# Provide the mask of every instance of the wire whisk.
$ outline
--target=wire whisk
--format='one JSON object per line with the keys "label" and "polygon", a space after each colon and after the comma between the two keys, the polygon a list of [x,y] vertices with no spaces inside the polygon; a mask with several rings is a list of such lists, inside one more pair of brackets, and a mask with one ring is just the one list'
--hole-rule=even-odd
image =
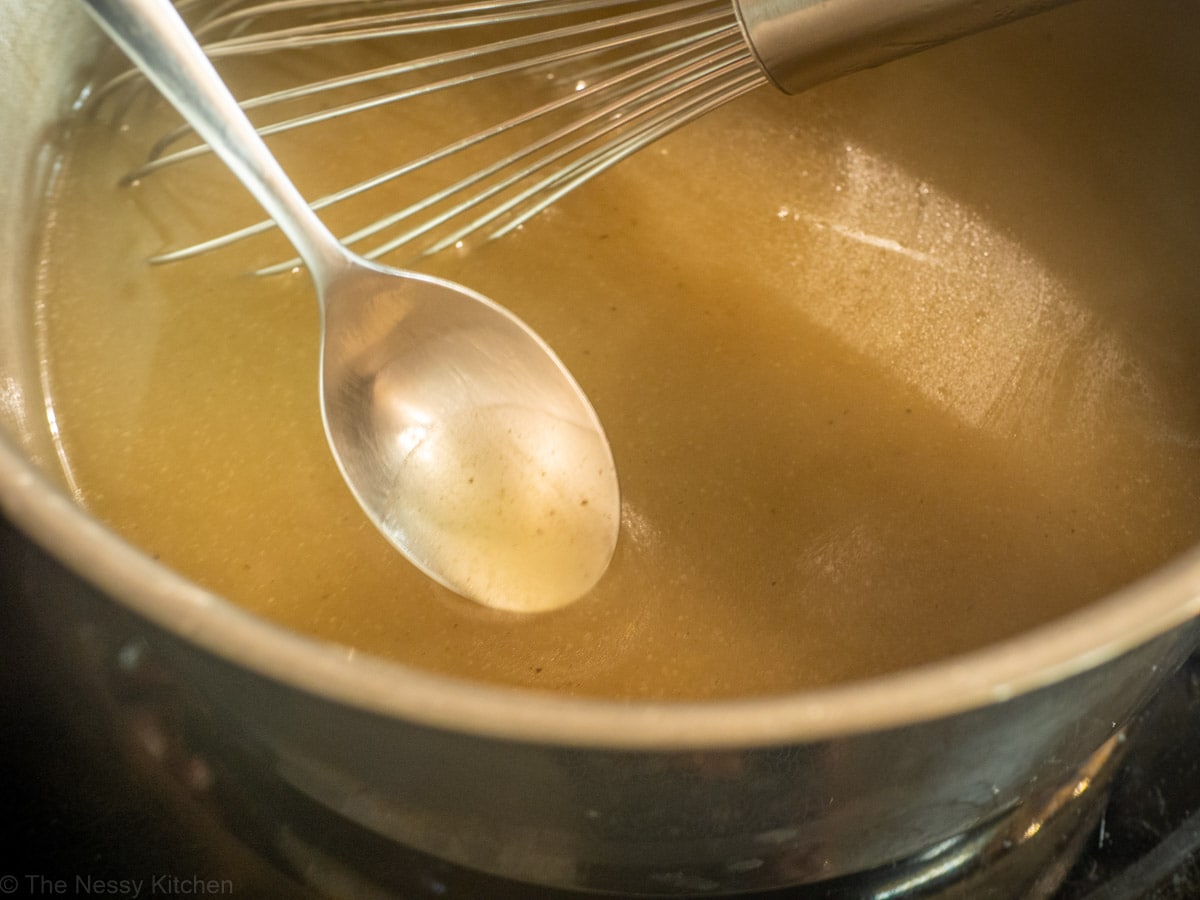
{"label": "wire whisk", "polygon": [[[340,237],[368,259],[394,254],[404,263],[470,241],[506,235],[575,188],[659,138],[768,80],[744,41],[736,14],[727,0],[491,0],[430,6],[399,0],[371,3],[354,0],[230,0],[203,10],[203,0],[183,0],[180,12],[202,11],[191,26],[213,60],[399,41],[386,52],[404,54],[391,62],[292,85],[242,99],[242,107],[258,116],[259,131],[267,138],[390,106],[403,116],[403,101],[436,99],[450,119],[458,107],[453,96],[492,79],[523,78],[512,90],[551,95],[530,108],[498,117],[420,155],[310,201],[319,210],[389,187],[469,152],[486,161],[463,173],[463,165],[450,166],[454,179]],[[157,171],[209,153],[183,126],[157,140],[146,163],[125,177],[128,182],[142,182]],[[266,219],[152,258],[157,264],[194,257],[271,229]],[[122,73],[93,93],[97,103],[135,80],[133,73]],[[270,116],[299,100],[308,108],[296,115]],[[260,270],[265,275],[294,267],[299,261],[287,260]],[[357,88],[362,94],[342,103],[338,92]],[[541,73],[535,90],[529,77]]]}

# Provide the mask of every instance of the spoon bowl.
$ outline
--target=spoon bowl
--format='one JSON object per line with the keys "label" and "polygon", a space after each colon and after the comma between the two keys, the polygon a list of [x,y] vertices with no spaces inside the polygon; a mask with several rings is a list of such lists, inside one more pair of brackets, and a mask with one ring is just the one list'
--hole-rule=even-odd
{"label": "spoon bowl", "polygon": [[245,184],[294,245],[312,276],[322,314],[320,406],[330,447],[348,486],[374,525],[421,570],[450,589],[487,606],[514,611],[543,611],[569,604],[590,590],[606,570],[618,539],[620,499],[614,461],[600,421],[580,387],[544,341],[514,315],[478,293],[455,283],[366,261],[347,250],[319,220],[259,138],[169,0],[82,0],[97,21]]}
{"label": "spoon bowl", "polygon": [[481,295],[439,279],[411,274],[397,279],[395,271],[359,261],[337,275],[325,300],[322,376],[322,402],[327,435],[345,479],[378,528],[428,574],[462,594],[498,608],[520,611],[548,610],[578,598],[595,584],[609,564],[617,536],[619,497],[612,458],[599,421],[572,378],[548,347],[514,316]]}

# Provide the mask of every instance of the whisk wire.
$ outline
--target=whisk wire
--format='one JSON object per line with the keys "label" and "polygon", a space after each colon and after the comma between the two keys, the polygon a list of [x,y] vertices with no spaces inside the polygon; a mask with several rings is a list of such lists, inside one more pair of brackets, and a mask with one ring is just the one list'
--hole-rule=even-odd
{"label": "whisk wire", "polygon": [[[620,126],[627,126],[635,117],[617,121],[611,118],[626,108],[667,89],[666,78],[704,74],[703,69],[739,53],[735,37],[723,28],[673,51],[553,101],[443,147],[427,155],[313,201],[311,205],[318,210],[353,197],[463,151],[503,133],[584,101],[595,95],[602,96],[620,87],[626,91],[620,97],[563,127],[524,145],[521,149],[406,208],[374,222],[343,238],[346,243],[355,243],[425,211],[478,184],[543,149],[595,123],[609,121],[606,131],[574,142],[537,166],[524,169],[493,185],[489,191],[468,200],[386,245],[383,251],[373,251],[375,256],[410,242],[461,213],[476,206],[592,140]],[[155,263],[185,259],[274,228],[270,219],[255,224],[199,244],[154,257]],[[710,55],[699,60],[694,57],[697,47],[710,46]],[[291,261],[273,269],[290,268]],[[509,203],[498,215],[512,207]],[[491,215],[483,225],[497,217]]]}
{"label": "whisk wire", "polygon": [[[488,177],[544,149],[557,145],[551,153],[518,170],[433,220],[427,225],[392,240],[365,253],[368,258],[376,258],[411,242],[438,225],[482,204],[511,187],[570,156],[577,151],[619,129],[629,130],[636,121],[710,79],[728,73],[730,64],[717,68],[710,62],[702,67],[698,62],[684,69],[694,79],[687,85],[668,92],[660,82],[644,87],[531,144],[484,171]],[[563,167],[432,246],[425,253],[433,254],[457,243],[574,173],[589,167],[606,149],[601,147]],[[399,221],[399,217],[387,217],[345,238],[348,243],[355,243]],[[639,100],[644,101],[628,118],[619,116],[622,109]],[[485,179],[472,177],[459,183],[456,188],[465,189]],[[526,221],[550,203],[540,202],[521,219]],[[583,129],[598,122],[604,124],[597,130],[588,132]],[[669,112],[655,117],[654,122],[671,117]],[[572,141],[560,143],[572,135],[577,135]],[[712,70],[701,74],[701,68]]]}
{"label": "whisk wire", "polygon": [[[506,13],[457,19],[457,28],[492,26],[516,20],[511,5],[537,4],[540,17],[559,17],[573,13],[586,13],[592,16],[601,9],[631,5],[635,0],[491,0],[485,3],[439,7],[422,7],[375,18],[374,28],[350,27],[344,21],[332,26],[326,23],[308,27],[314,30],[306,32],[297,28],[279,29],[250,36],[207,41],[201,44],[210,59],[261,54],[351,42],[412,36],[448,30],[442,17],[473,8],[503,8]],[[511,49],[561,37],[566,33],[626,26],[649,19],[675,16],[693,8],[723,6],[713,0],[676,0],[671,3],[654,3],[651,7],[620,15],[591,19],[567,28],[527,32],[508,42],[464,47],[451,58],[464,60],[501,49]],[[92,102],[96,103],[123,86],[142,77],[137,68],[127,68],[92,91]],[[268,8],[276,10],[362,4],[360,0],[350,0],[346,5],[334,0],[299,0],[295,2],[261,4],[243,11],[248,14]],[[418,60],[387,67],[374,77],[418,70]],[[197,26],[198,36],[215,29],[213,23]],[[344,85],[361,81],[360,76],[349,76]],[[242,0],[232,0],[227,6],[234,6]]]}
{"label": "whisk wire", "polygon": [[[690,18],[682,22],[617,36],[540,55],[532,58],[506,63],[345,104],[261,126],[258,130],[261,136],[269,136],[448,89],[467,85],[484,80],[613,50],[635,42],[653,40],[678,29],[680,25],[701,27],[718,18],[711,15]],[[440,54],[369,70],[354,75],[325,79],[240,101],[244,109],[251,110],[392,76],[442,66],[489,53],[499,53],[524,46],[527,40],[492,43],[463,52]],[[191,132],[190,126],[181,126],[157,142],[149,153],[150,162],[128,175],[129,180],[136,180],[161,167],[209,153],[207,145],[200,144],[169,155],[164,152],[168,147]],[[569,32],[565,29],[560,33],[553,33],[551,40]]]}
{"label": "whisk wire", "polygon": [[[521,77],[540,71],[564,92],[375,175],[324,195],[310,204],[318,210],[361,196],[461,155],[482,153],[504,134],[494,159],[470,166],[470,171],[344,236],[348,246],[381,239],[362,254],[372,259],[405,250],[408,260],[442,251],[476,237],[498,237],[513,231],[573,190],[664,135],[767,81],[744,40],[732,6],[725,0],[475,0],[433,7],[402,0],[366,4],[359,0],[227,0],[198,18],[197,32],[212,38],[205,49],[217,57],[326,46],[336,42],[439,33],[450,36],[483,27],[487,39],[390,63],[292,85],[243,100],[245,109],[258,110],[332,95],[336,91],[424,73],[434,77],[260,125],[260,134],[270,136],[493,79]],[[124,179],[139,183],[154,172],[206,154],[203,144],[172,149],[190,130],[177,127],[155,142],[147,161]],[[153,257],[153,262],[170,262],[204,254],[272,229],[272,222],[262,221]],[[261,275],[295,268],[298,259],[260,268]],[[274,23],[266,20],[301,13],[310,21]],[[181,5],[198,11],[201,0],[185,0]],[[120,75],[104,87],[122,83]]]}
{"label": "whisk wire", "polygon": [[[528,191],[523,200],[530,194],[539,193],[537,202],[509,220],[501,227],[489,233],[489,239],[499,239],[516,229],[569,193],[614,165],[669,134],[740,96],[763,85],[764,79],[756,68],[745,71],[737,78],[715,88],[686,106],[659,115],[653,126],[640,129],[637,133],[611,146],[600,149],[588,157],[586,166],[566,169]],[[491,223],[487,222],[477,223],[426,251],[429,256],[441,251],[463,239],[472,231]]]}
{"label": "whisk wire", "polygon": [[[542,0],[546,6],[533,9],[515,8],[521,4],[505,3],[500,11],[490,11],[480,15],[463,15],[475,5],[423,9],[343,20],[334,27],[321,23],[285,28],[252,37],[231,38],[209,44],[205,50],[210,56],[217,57],[234,53],[256,53],[291,48],[296,40],[303,39],[309,47],[355,40],[388,38],[517,22],[533,18],[585,13],[593,14],[600,8],[623,5],[629,0]],[[706,0],[680,0],[654,9],[640,11],[629,21],[673,14],[679,10],[702,4]],[[536,40],[540,33],[534,32],[526,36]]]}
{"label": "whisk wire", "polygon": [[[597,148],[558,169],[424,250],[421,255],[431,255],[455,245],[536,197],[536,201],[520,215],[520,221],[505,226],[503,234],[511,231],[567,192],[563,190],[551,197],[546,190],[569,178],[573,189],[630,154],[633,150],[609,158],[615,150],[634,143],[643,132],[660,136],[692,118],[682,118],[690,106],[670,107],[651,117],[653,111],[679,100],[711,80],[741,72],[757,85],[756,70],[747,70],[742,60],[721,61],[736,54],[737,47],[730,47],[703,63],[697,61],[678,69],[689,78],[687,83],[669,90],[661,81],[654,82],[528,145],[505,158],[413,206],[376,221],[342,239],[348,245],[355,244],[480,183],[547,148],[554,147],[551,152],[518,169],[410,230],[362,254],[368,258],[377,258],[414,242],[434,229],[483,204],[542,171],[570,158],[574,153],[622,128],[629,132],[618,144]],[[700,103],[729,90],[730,84],[721,84],[692,99]],[[299,260],[290,261],[260,270],[261,275],[292,268]],[[638,103],[630,117],[618,117],[623,108]],[[596,131],[586,131],[587,126],[603,123]],[[674,120],[676,124],[667,130],[661,126]]]}
{"label": "whisk wire", "polygon": [[[497,239],[515,230],[564,196],[619,162],[662,137],[724,103],[744,91],[734,91],[733,82],[719,85],[710,95],[720,95],[719,101],[698,103],[693,107],[693,102],[665,110],[630,135],[613,144],[597,148],[532,185],[510,200],[503,203],[423,251],[422,255],[433,255],[461,242],[473,234],[482,231],[493,222],[534,198],[534,202],[494,230],[486,232],[489,239]],[[403,246],[407,241],[395,239],[368,252],[368,258],[377,258]],[[761,82],[752,74],[745,84],[745,90],[758,86]],[[554,161],[549,159],[542,167]]]}

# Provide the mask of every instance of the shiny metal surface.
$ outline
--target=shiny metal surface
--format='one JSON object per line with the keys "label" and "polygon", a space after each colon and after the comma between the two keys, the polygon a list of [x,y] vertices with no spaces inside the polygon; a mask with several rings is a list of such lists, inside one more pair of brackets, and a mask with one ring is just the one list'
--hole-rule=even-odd
{"label": "shiny metal surface", "polygon": [[322,315],[321,406],[328,441],[346,482],[373,524],[424,573],[462,595],[488,606],[520,612],[544,611],[572,603],[593,587],[608,567],[617,541],[621,506],[615,466],[602,426],[582,390],[547,345],[520,320],[482,295],[449,281],[370,263],[345,249],[309,207],[252,126],[168,0],[82,0],[87,9],[233,171],[277,223],[300,254],[315,285]]}
{"label": "shiny metal surface", "polygon": [[748,40],[761,65],[778,87],[794,94],[826,81],[915,53],[960,37],[1061,5],[1071,0],[734,0]]}
{"label": "shiny metal surface", "polygon": [[204,727],[245,749],[265,777],[282,780],[319,807],[395,845],[408,845],[476,869],[562,887],[633,893],[695,895],[808,883],[901,860],[1019,808],[1038,810],[1114,736],[1196,643],[1200,592],[1200,555],[1193,551],[1132,586],[1068,618],[977,653],[875,680],[795,695],[706,704],[630,704],[580,700],[458,682],[313,641],[257,619],[157,563],[88,516],[55,469],[53,426],[46,418],[29,327],[32,226],[56,131],[79,87],[78,60],[94,53],[99,41],[75,5],[0,0],[0,29],[12,53],[0,54],[6,139],[0,146],[1,253],[30,265],[0,270],[0,504],[6,516],[64,565],[50,573],[28,567],[15,580],[23,601],[82,630],[142,642],[186,689]]}

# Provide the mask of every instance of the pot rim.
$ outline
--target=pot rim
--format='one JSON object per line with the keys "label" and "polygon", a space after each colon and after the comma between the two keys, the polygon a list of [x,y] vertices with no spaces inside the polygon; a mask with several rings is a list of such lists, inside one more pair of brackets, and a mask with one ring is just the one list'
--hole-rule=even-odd
{"label": "pot rim", "polygon": [[594,748],[631,750],[708,749],[802,743],[905,726],[1003,702],[1100,666],[1200,614],[1200,546],[1194,547],[1143,578],[1067,616],[973,652],[883,676],[789,694],[716,701],[616,701],[484,684],[429,672],[289,630],[246,611],[157,562],[91,516],[65,494],[0,434],[0,510],[52,555],[119,604],[171,634],[244,669],[328,700],[380,716],[401,718],[424,726],[506,740]]}

